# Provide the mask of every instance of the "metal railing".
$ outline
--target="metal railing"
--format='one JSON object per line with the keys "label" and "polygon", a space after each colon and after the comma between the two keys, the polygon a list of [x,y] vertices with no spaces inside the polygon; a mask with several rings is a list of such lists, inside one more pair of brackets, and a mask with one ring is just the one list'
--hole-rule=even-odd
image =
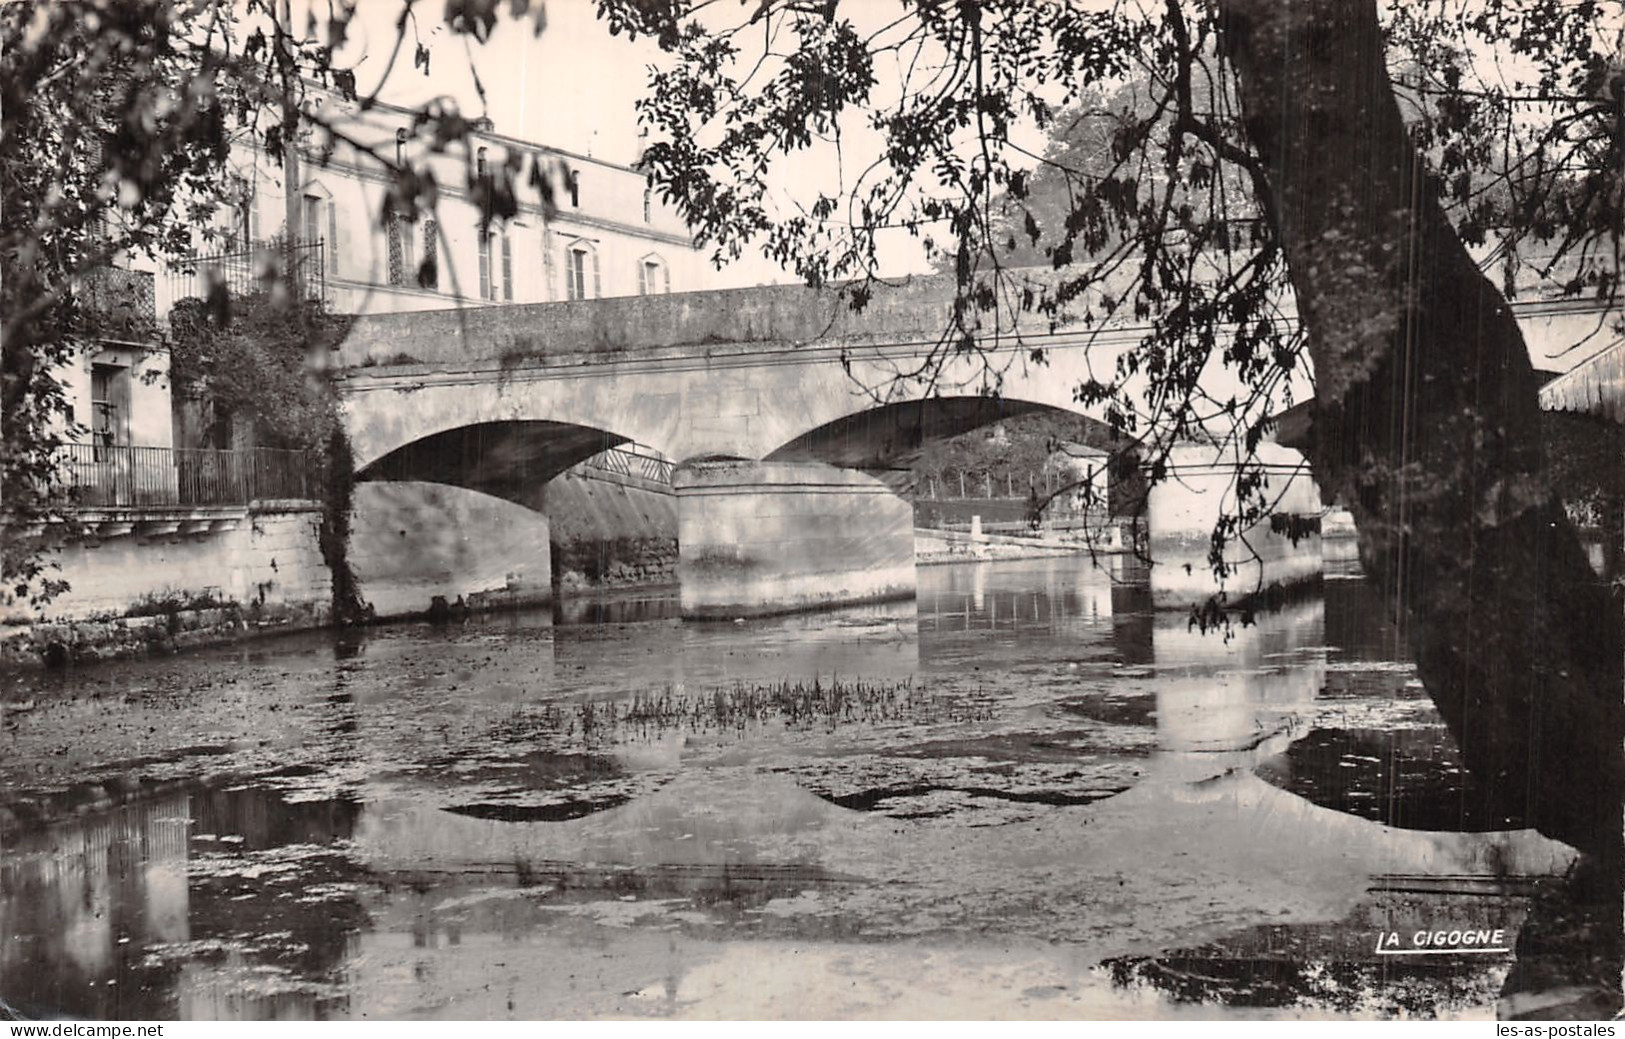
{"label": "metal railing", "polygon": [[58,477],[66,484],[71,500],[80,507],[175,507],[232,505],[245,506],[256,500],[277,499],[311,500],[316,497],[314,458],[307,452],[264,448],[241,450],[187,449],[89,444],[71,444],[61,447]]}
{"label": "metal railing", "polygon": [[167,276],[171,301],[186,298],[208,299],[215,285],[223,285],[233,298],[270,291],[277,282],[291,287],[298,299],[309,300],[326,300],[324,240],[311,241],[276,241],[255,243],[250,247],[228,252],[195,255],[171,264]]}
{"label": "metal railing", "polygon": [[947,470],[923,475],[917,483],[917,497],[933,500],[1012,500],[1029,498],[1034,492],[1046,496],[1078,480],[1079,476],[1054,469],[1009,471],[1004,472]]}
{"label": "metal railing", "polygon": [[1036,522],[1032,518],[1009,519],[994,519],[980,516],[978,524],[966,519],[940,519],[927,525],[932,529],[967,533],[976,527],[987,533],[1029,535],[1036,531],[1049,532],[1062,532],[1077,531],[1090,533],[1108,530],[1115,520],[1107,508],[1093,507],[1078,512],[1060,516],[1045,515],[1038,518]]}
{"label": "metal railing", "polygon": [[635,477],[670,485],[675,464],[665,457],[623,446],[608,449],[592,456],[580,463],[581,467],[624,476]]}

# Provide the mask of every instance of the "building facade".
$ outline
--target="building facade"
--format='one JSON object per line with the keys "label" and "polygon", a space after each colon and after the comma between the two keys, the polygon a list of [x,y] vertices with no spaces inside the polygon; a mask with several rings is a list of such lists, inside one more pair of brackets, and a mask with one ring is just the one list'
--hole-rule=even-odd
{"label": "building facade", "polygon": [[[224,277],[235,291],[253,283],[269,242],[285,234],[291,216],[299,256],[298,284],[309,294],[321,293],[334,313],[357,314],[603,298],[719,287],[705,252],[695,247],[681,218],[660,200],[648,177],[631,167],[504,136],[480,121],[466,143],[456,141],[439,150],[415,128],[414,111],[380,103],[364,114],[355,103],[330,94],[314,94],[308,102],[341,131],[331,139],[312,129],[301,143],[295,200],[291,204],[284,184],[288,170],[248,140],[234,149],[215,225],[197,235],[198,259],[165,277],[159,313],[181,298],[204,295],[210,278]],[[432,211],[412,213],[391,206],[392,174],[385,163],[426,168],[436,187]],[[484,177],[512,180],[518,211],[512,218],[483,224],[473,188]],[[552,194],[552,214],[544,206],[544,189]]]}

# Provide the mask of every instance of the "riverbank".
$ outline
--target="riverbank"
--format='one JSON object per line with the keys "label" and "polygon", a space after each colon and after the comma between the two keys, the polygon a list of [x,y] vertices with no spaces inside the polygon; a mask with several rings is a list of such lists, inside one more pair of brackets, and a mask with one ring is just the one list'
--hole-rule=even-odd
{"label": "riverbank", "polygon": [[989,533],[974,534],[967,532],[925,528],[915,528],[916,564],[922,566],[979,561],[1034,559],[1073,556],[1097,557],[1102,558],[1126,554],[1123,548],[1043,535],[1025,536]]}
{"label": "riverbank", "polygon": [[[58,547],[50,576],[69,586],[42,608],[15,602],[0,609],[0,668],[32,668],[160,655],[323,627],[332,623],[333,578],[320,546],[320,510],[314,501],[258,501],[233,509],[91,511],[80,517],[79,530]],[[666,486],[635,475],[569,471],[552,480],[531,507],[445,484],[392,481],[359,484],[353,505],[348,563],[368,616],[380,619],[432,619],[546,606],[559,599],[591,600],[605,589],[654,589],[675,583],[677,562],[675,500]]]}

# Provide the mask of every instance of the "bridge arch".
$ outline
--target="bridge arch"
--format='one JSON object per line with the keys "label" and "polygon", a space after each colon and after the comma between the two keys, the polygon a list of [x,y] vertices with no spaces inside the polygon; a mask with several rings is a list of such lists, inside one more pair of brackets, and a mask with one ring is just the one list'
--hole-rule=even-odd
{"label": "bridge arch", "polygon": [[[1086,343],[1050,347],[1048,364],[1036,366],[1010,348],[999,356],[1001,377],[998,395],[988,395],[986,363],[950,361],[934,385],[917,384],[898,375],[918,363],[921,341],[856,347],[818,342],[693,343],[664,348],[622,349],[609,337],[626,331],[589,324],[556,329],[483,328],[493,317],[425,312],[414,345],[438,335],[473,352],[491,349],[482,340],[501,331],[512,355],[454,363],[403,351],[394,363],[352,368],[342,380],[347,425],[360,467],[429,435],[487,423],[557,422],[613,431],[679,461],[713,454],[753,459],[829,456],[836,440],[883,439],[888,424],[897,443],[964,429],[1040,407],[1100,417],[1074,400],[1073,390],[1096,368],[1109,367],[1115,353],[1099,355]],[[666,300],[685,301],[678,295],[647,298],[651,318],[666,316]],[[517,324],[522,315],[497,315]]]}
{"label": "bridge arch", "polygon": [[871,406],[830,419],[802,433],[766,454],[764,461],[818,461],[845,468],[890,469],[908,466],[928,442],[946,439],[993,424],[1032,415],[1054,415],[1078,422],[1094,440],[1104,441],[1110,434],[1110,426],[1086,413],[1039,401],[1001,396],[965,395],[957,396],[935,396]]}
{"label": "bridge arch", "polygon": [[[380,616],[426,613],[484,604],[539,605],[551,599],[561,573],[581,569],[579,560],[603,554],[578,541],[598,512],[577,486],[556,486],[556,478],[579,463],[633,438],[593,426],[548,419],[510,419],[473,422],[424,434],[361,464],[351,510],[350,563],[362,597]],[[675,552],[675,516],[668,523]]]}
{"label": "bridge arch", "polygon": [[356,474],[360,481],[411,481],[443,484],[473,490],[528,506],[535,502],[542,486],[569,468],[604,450],[628,442],[633,438],[577,423],[540,419],[517,419],[471,423],[431,433],[395,448],[361,466]]}

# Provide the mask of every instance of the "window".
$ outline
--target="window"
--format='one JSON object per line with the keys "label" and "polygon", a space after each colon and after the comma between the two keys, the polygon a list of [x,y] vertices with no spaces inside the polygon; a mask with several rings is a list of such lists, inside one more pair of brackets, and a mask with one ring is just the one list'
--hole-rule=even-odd
{"label": "window", "polygon": [[255,235],[255,225],[254,198],[250,195],[239,201],[235,220],[236,226],[234,233],[234,237],[239,248],[246,251],[252,248]]}
{"label": "window", "polygon": [[572,207],[579,207],[580,203],[580,178],[579,171],[569,170],[567,174],[568,187],[570,198],[570,203]]}
{"label": "window", "polygon": [[101,450],[126,443],[125,426],[129,389],[127,368],[109,364],[93,364],[91,385],[92,409],[92,442],[97,451],[97,460],[101,460]]}
{"label": "window", "polygon": [[338,261],[340,253],[336,230],[336,211],[329,192],[318,184],[307,185],[303,200],[303,209],[300,217],[299,244],[307,246],[307,250],[301,250],[301,265],[308,264],[310,270],[319,277],[339,273]]}
{"label": "window", "polygon": [[577,240],[566,249],[565,283],[567,299],[581,300],[600,297],[598,257],[595,248],[587,240]]}
{"label": "window", "polygon": [[305,195],[304,200],[302,239],[304,243],[314,243],[322,240],[322,205],[324,200],[318,196],[312,195]]}
{"label": "window", "polygon": [[431,290],[439,289],[438,268],[438,260],[439,250],[437,221],[431,218],[424,221],[423,232],[423,260],[419,272],[419,281],[420,287]]}
{"label": "window", "polygon": [[388,216],[387,239],[388,283],[393,286],[406,286],[416,283],[417,272],[413,255],[414,235],[414,221],[392,210]]}
{"label": "window", "polygon": [[231,448],[232,434],[235,423],[235,417],[232,410],[229,406],[218,401],[210,403],[207,421],[201,434],[202,448],[227,449]]}
{"label": "window", "polygon": [[396,130],[395,141],[395,164],[397,168],[404,168],[406,164],[406,143],[408,135],[407,130],[403,127]]}
{"label": "window", "polygon": [[650,255],[639,261],[638,271],[639,285],[639,295],[647,295],[670,292],[669,270],[659,256]]}
{"label": "window", "polygon": [[643,221],[650,224],[652,217],[652,178],[647,181],[643,191],[642,205]]}
{"label": "window", "polygon": [[491,265],[491,235],[488,229],[481,229],[477,231],[478,252],[479,294],[482,299],[494,299]]}
{"label": "window", "polygon": [[550,302],[558,299],[557,281],[555,275],[558,260],[551,245],[551,236],[544,230],[541,240],[541,262],[543,273],[545,299]]}
{"label": "window", "polygon": [[231,175],[231,196],[229,240],[231,246],[244,251],[251,249],[257,233],[253,182],[245,176]]}
{"label": "window", "polygon": [[[487,229],[478,231],[480,291],[481,298],[494,301],[499,299],[506,301],[513,301],[513,264],[511,238],[507,232],[495,233]],[[493,239],[497,240],[497,246],[500,251],[500,273],[493,266]]]}
{"label": "window", "polygon": [[581,249],[571,249],[567,254],[566,281],[568,299],[580,300],[585,298],[585,268],[588,255],[586,251]]}
{"label": "window", "polygon": [[501,236],[502,290],[502,298],[506,301],[513,302],[513,256],[510,236],[505,232]]}
{"label": "window", "polygon": [[105,365],[94,365],[92,369],[92,387],[91,391],[93,422],[92,432],[94,441],[99,446],[111,443],[113,431],[116,425],[116,408],[111,401],[111,385],[113,369]]}
{"label": "window", "polygon": [[483,179],[487,173],[487,149],[481,146],[477,151],[476,171],[478,178]]}

